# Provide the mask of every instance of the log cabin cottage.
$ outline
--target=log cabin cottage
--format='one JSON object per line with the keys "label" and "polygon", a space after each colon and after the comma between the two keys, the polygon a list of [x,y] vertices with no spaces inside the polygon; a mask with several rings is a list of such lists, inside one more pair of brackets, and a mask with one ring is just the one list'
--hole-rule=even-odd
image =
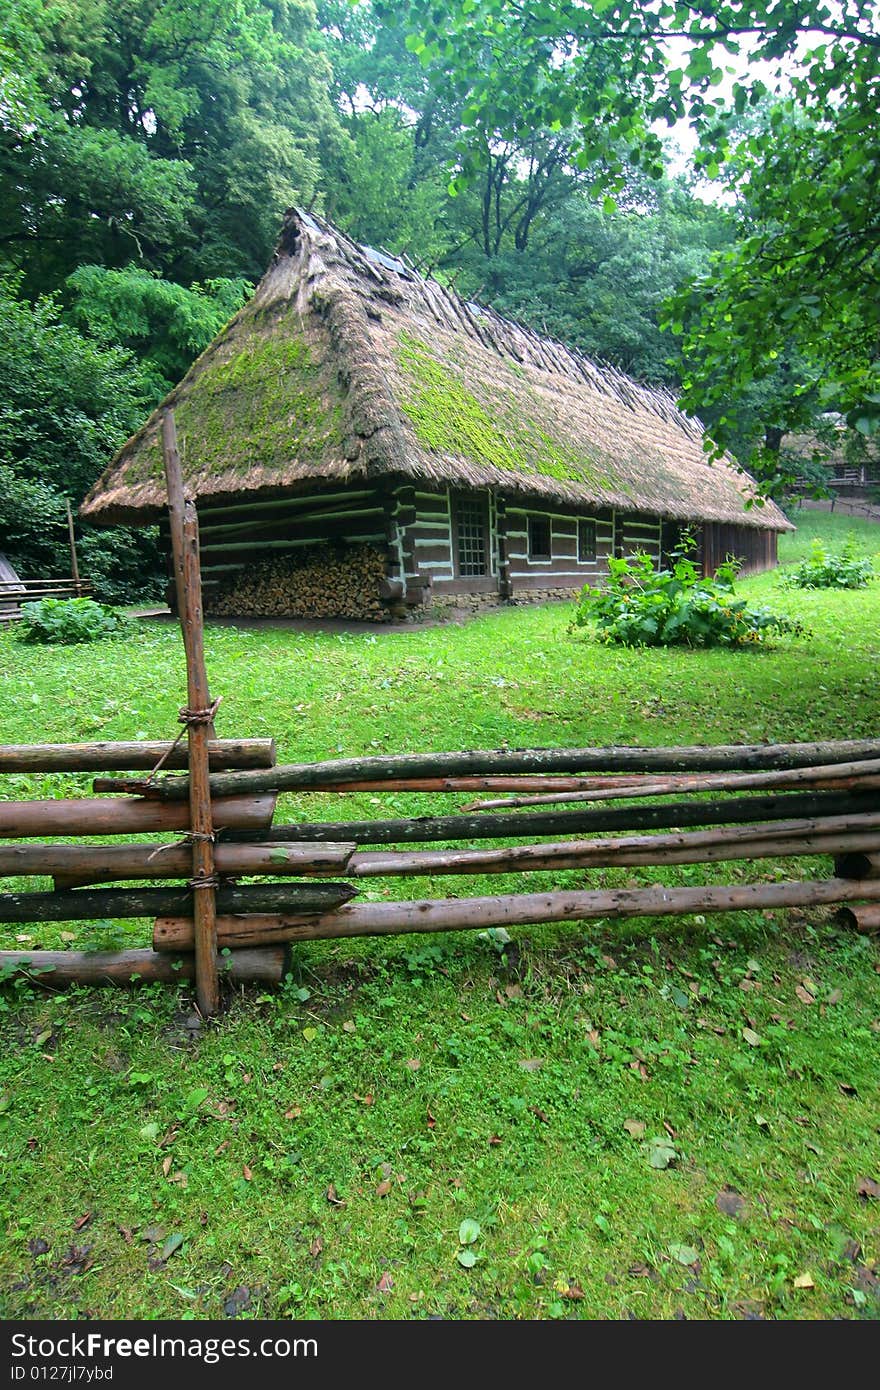
{"label": "log cabin cottage", "polygon": [[684,416],[670,397],[460,298],[404,261],[361,246],[313,214],[289,212],[274,260],[249,303],[235,316],[141,430],[126,443],[83,503],[82,514],[97,524],[163,524],[165,494],[161,445],[161,411],[174,408],[187,493],[198,501],[206,612],[230,615],[336,616],[384,621],[452,602],[477,604],[566,597],[602,579],[609,555],[643,551],[666,557],[686,527],[696,538],[706,571],[733,554],[749,573],[775,565],[777,535],[791,525],[772,502],[745,509],[753,484],[728,461],[708,462],[698,423]]}

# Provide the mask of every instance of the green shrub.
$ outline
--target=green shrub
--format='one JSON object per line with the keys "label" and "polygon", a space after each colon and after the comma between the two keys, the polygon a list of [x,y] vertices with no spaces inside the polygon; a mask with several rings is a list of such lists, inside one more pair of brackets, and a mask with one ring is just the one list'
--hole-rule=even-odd
{"label": "green shrub", "polygon": [[46,644],[73,644],[129,635],[132,627],[130,620],[110,607],[85,598],[66,600],[48,598],[22,605],[20,621],[15,624],[14,634],[20,642]]}
{"label": "green shrub", "polygon": [[819,539],[813,540],[810,555],[782,578],[783,586],[804,589],[833,588],[848,589],[864,587],[874,578],[874,570],[871,560],[857,555],[854,537],[849,537],[840,552],[828,553]]}
{"label": "green shrub", "polygon": [[734,581],[738,566],[732,559],[719,567],[714,578],[703,578],[686,552],[693,544],[671,555],[672,568],[656,568],[650,555],[640,552],[626,559],[609,558],[609,575],[606,588],[583,588],[574,620],[576,626],[594,624],[601,641],[631,646],[740,646],[761,644],[769,633],[804,633],[802,624],[773,613],[764,607],[750,607],[745,599],[735,597]]}

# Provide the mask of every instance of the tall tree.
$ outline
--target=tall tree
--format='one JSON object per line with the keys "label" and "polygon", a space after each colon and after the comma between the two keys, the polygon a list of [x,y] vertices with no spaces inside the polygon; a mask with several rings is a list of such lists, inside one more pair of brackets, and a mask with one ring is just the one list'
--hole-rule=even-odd
{"label": "tall tree", "polygon": [[[694,162],[710,179],[717,176],[731,152],[731,124],[775,88],[788,102],[788,112],[756,134],[733,167],[737,187],[747,189],[753,224],[741,247],[718,263],[698,291],[706,316],[689,348],[695,364],[687,399],[735,400],[749,382],[768,378],[764,368],[802,319],[809,327],[799,335],[807,357],[815,353],[827,385],[826,402],[866,433],[880,427],[880,367],[877,326],[880,191],[876,113],[880,103],[880,38],[876,0],[682,0],[660,0],[650,7],[632,0],[473,0],[459,6],[439,6],[432,0],[407,0],[410,44],[439,90],[459,93],[471,151],[481,151],[487,139],[516,138],[535,128],[574,132],[571,160],[594,172],[593,191],[612,191],[624,183],[627,162],[660,176],[658,122],[690,121],[699,142]],[[731,417],[721,412],[717,422],[719,443],[728,442]],[[375,0],[380,16],[401,8],[387,0]],[[802,401],[801,383],[793,371],[793,400]],[[473,175],[466,155],[460,177]]]}
{"label": "tall tree", "polygon": [[[330,70],[317,48],[312,0],[60,0],[48,7],[39,0],[1,0],[0,53],[10,67],[12,99],[0,101],[0,250],[9,265],[24,268],[30,292],[56,287],[83,261],[116,267],[133,260],[185,283],[216,275],[258,277],[269,258],[284,208],[294,201],[309,204],[321,195],[323,173],[339,157],[346,140],[327,92]],[[24,74],[39,72],[40,97]]]}

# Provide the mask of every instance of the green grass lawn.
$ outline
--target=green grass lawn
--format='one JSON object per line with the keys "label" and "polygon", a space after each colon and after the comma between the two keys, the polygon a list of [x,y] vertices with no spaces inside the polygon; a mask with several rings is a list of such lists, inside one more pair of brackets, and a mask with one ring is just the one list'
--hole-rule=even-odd
{"label": "green grass lawn", "polygon": [[[0,991],[0,1314],[4,1318],[673,1318],[876,1318],[880,1305],[878,1075],[880,964],[876,941],[840,930],[827,910],[517,929],[510,944],[466,933],[300,945],[283,988],[239,988],[218,1021],[200,1027],[188,988],[53,991],[17,981]],[[212,693],[222,695],[220,735],[276,735],[282,762],[362,753],[474,747],[800,740],[880,735],[880,582],[867,591],[793,593],[770,573],[739,587],[810,628],[760,651],[615,651],[569,633],[570,606],[508,609],[464,625],[341,635],[210,626],[206,642]],[[181,641],[172,624],[142,621],[133,640],[51,650],[22,647],[0,632],[0,742],[173,736],[186,689]],[[557,886],[760,881],[831,872],[824,860],[368,884],[367,897],[466,895]],[[283,798],[278,819],[360,817],[437,809],[438,797],[310,794]],[[148,922],[6,928],[5,946],[147,944]],[[810,511],[782,546],[782,564],[801,558],[813,533],[857,542],[880,563],[880,527]],[[5,777],[4,797],[84,794],[90,777]]]}

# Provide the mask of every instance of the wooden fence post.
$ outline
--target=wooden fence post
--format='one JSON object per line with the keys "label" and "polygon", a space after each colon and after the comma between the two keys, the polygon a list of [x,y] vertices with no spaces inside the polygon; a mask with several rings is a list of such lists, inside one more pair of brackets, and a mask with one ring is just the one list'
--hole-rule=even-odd
{"label": "wooden fence post", "polygon": [[178,608],[186,656],[188,704],[181,716],[188,726],[190,833],[192,844],[194,943],[196,991],[199,1008],[206,1017],[216,1014],[219,1008],[219,981],[217,961],[216,886],[208,743],[214,736],[213,716],[204,657],[203,625],[197,512],[193,503],[185,500],[174,416],[170,410],[163,417],[162,438]]}

